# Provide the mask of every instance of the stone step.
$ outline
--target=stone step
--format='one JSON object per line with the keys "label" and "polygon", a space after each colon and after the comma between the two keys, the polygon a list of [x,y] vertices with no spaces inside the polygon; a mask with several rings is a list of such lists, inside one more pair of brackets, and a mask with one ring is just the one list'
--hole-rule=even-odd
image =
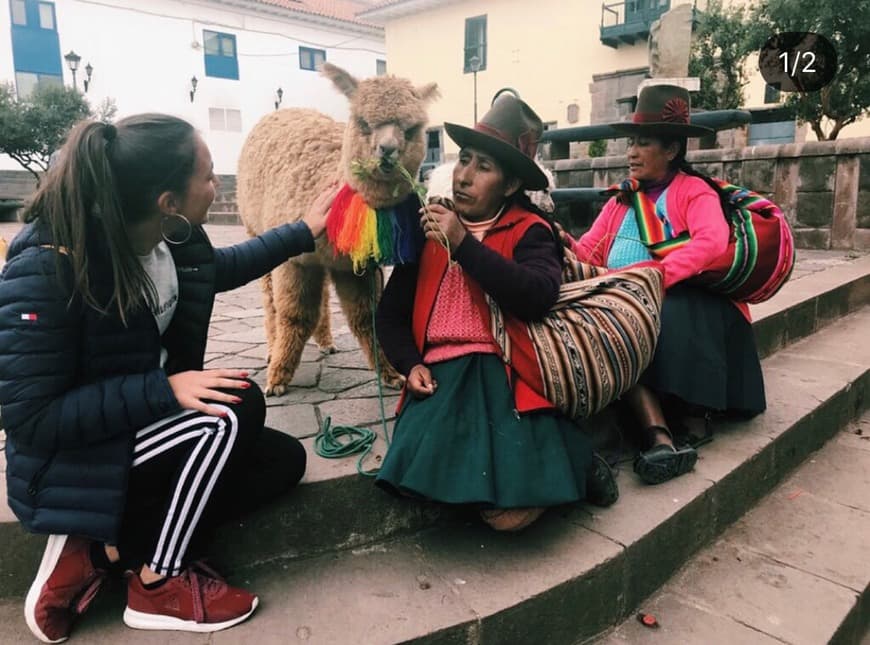
{"label": "stone step", "polygon": [[239,213],[236,211],[225,211],[210,211],[208,215],[208,221],[210,224],[233,225],[238,225],[242,223]]}
{"label": "stone step", "polygon": [[641,605],[642,612],[655,615],[660,628],[651,630],[632,617],[596,642],[602,645],[661,643],[702,643],[706,645],[740,643],[787,643],[795,645],[826,643],[858,644],[870,624],[870,562],[866,542],[870,527],[870,415],[866,411],[858,422],[847,427],[799,467],[794,473],[711,545],[694,556],[670,581]]}
{"label": "stone step", "polygon": [[[865,341],[870,322],[869,306],[763,360],[769,403],[769,412],[748,422],[718,425],[716,441],[704,448],[695,471],[662,486],[642,486],[627,466],[620,475],[621,500],[608,510],[581,506],[552,510],[525,532],[515,535],[494,533],[472,517],[457,516],[417,532],[367,546],[293,560],[275,560],[238,572],[233,581],[256,590],[264,602],[252,620],[207,639],[213,644],[306,642],[312,645],[355,642],[370,644],[409,642],[438,644],[579,643],[621,622],[699,550],[747,512],[797,466],[867,408],[870,392],[870,346]],[[133,633],[122,625],[123,590],[103,596],[75,633],[82,642],[206,643],[202,635]],[[0,600],[0,642],[17,642],[26,638],[20,598]],[[833,538],[848,530],[867,535],[862,525],[841,522],[822,522]],[[855,486],[850,500],[864,500],[863,487]],[[802,529],[800,523],[787,525],[783,531],[795,535]],[[855,570],[867,568],[858,551]],[[351,512],[349,506],[331,506],[339,513]]]}
{"label": "stone step", "polygon": [[[308,469],[301,485],[283,500],[246,518],[243,522],[223,527],[216,538],[214,553],[228,571],[237,571],[272,559],[304,557],[335,550],[357,548],[391,537],[415,532],[450,514],[444,507],[423,505],[393,498],[373,488],[371,480],[357,474],[355,459],[327,460],[315,456],[313,435],[325,415],[330,415],[334,425],[366,425],[378,431],[379,408],[377,398],[353,398],[319,403],[310,420],[311,430],[303,441],[309,455]],[[870,303],[870,255],[792,281],[771,301],[754,309],[761,355],[767,355],[813,332],[863,303]],[[26,534],[8,513],[0,524],[0,544],[15,544],[15,550],[0,550],[0,597],[21,593],[28,586],[33,562],[38,562],[45,538]],[[386,448],[381,435],[365,468],[373,467]],[[607,434],[606,425],[614,420],[606,414],[592,421],[602,430],[594,435],[598,440]],[[388,417],[392,417],[397,399],[394,392],[387,390],[385,408]],[[292,412],[296,405],[279,409]]]}

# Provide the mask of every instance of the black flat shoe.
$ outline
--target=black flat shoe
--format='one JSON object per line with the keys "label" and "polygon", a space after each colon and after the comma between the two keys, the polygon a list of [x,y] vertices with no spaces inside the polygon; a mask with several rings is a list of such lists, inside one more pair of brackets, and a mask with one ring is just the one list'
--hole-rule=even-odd
{"label": "black flat shoe", "polygon": [[646,484],[659,484],[689,472],[694,468],[697,460],[698,454],[695,448],[690,446],[675,447],[667,444],[659,444],[639,454],[634,462],[634,470]]}
{"label": "black flat shoe", "polygon": [[592,461],[586,475],[586,502],[601,507],[609,507],[617,501],[619,494],[617,483],[613,472],[606,460],[598,454],[593,452]]}

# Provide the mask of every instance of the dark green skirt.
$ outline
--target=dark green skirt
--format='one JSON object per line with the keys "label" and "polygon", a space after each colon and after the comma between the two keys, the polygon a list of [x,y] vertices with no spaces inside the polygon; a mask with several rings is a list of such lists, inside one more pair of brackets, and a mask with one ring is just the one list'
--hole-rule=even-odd
{"label": "dark green skirt", "polygon": [[579,501],[585,498],[585,476],[591,462],[591,443],[584,433],[564,416],[549,412],[515,415],[513,398],[501,359],[495,355],[473,354],[429,366],[439,386],[433,396],[418,400],[409,396],[397,419],[393,439],[376,481],[382,488],[445,503],[480,505],[497,508],[549,506]]}

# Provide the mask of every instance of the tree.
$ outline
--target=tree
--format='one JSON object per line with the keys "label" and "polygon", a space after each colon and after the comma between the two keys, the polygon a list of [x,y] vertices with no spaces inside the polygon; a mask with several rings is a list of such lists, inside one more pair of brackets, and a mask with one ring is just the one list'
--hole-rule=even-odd
{"label": "tree", "polygon": [[697,24],[693,34],[689,64],[689,76],[700,78],[700,90],[692,100],[696,107],[711,110],[740,108],[744,101],[743,88],[748,83],[744,65],[747,56],[753,51],[754,44],[746,29],[746,13],[743,6],[723,7],[722,0],[710,0],[705,11],[697,13]]}
{"label": "tree", "polygon": [[[17,97],[14,87],[10,84],[1,84],[0,89],[0,153],[5,153],[34,175],[39,186],[41,173],[48,169],[51,155],[61,146],[71,128],[80,120],[94,116],[89,104],[81,93],[74,89],[56,85],[38,84],[29,97],[22,99]],[[106,101],[100,107],[101,115],[111,118],[116,110],[113,101]]]}
{"label": "tree", "polygon": [[830,41],[837,53],[837,73],[829,85],[816,92],[791,93],[785,101],[786,106],[792,108],[800,121],[809,123],[819,140],[835,140],[843,128],[870,113],[870,0],[851,0],[847,2],[821,2],[817,0],[763,0],[751,10],[752,37],[754,46],[759,49],[771,34],[786,32],[812,32],[822,35]]}

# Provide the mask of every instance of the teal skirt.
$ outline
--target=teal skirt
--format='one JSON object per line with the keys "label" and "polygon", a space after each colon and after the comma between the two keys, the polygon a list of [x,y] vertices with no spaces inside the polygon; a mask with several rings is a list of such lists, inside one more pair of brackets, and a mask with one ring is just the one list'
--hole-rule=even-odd
{"label": "teal skirt", "polygon": [[498,508],[545,507],[584,500],[586,472],[591,463],[591,444],[587,436],[565,417],[551,411],[517,415],[503,364],[499,357],[489,354],[473,354],[429,366],[438,387],[434,394],[424,399],[407,398],[397,420],[392,443],[384,459],[376,482],[385,489],[440,502]]}

